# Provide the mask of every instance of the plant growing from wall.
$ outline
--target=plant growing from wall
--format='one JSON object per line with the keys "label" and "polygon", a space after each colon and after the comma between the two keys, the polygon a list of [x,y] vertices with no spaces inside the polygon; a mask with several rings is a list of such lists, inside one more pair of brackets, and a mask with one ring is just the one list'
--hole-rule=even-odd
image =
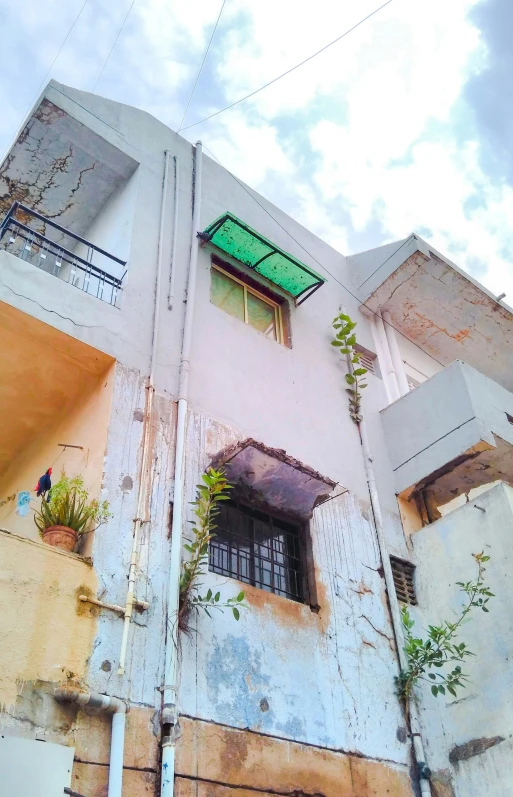
{"label": "plant growing from wall", "polygon": [[401,615],[405,636],[404,651],[407,657],[408,665],[400,674],[396,680],[400,697],[408,704],[415,686],[421,681],[430,682],[432,694],[436,697],[439,693],[443,695],[448,691],[451,695],[456,696],[458,688],[464,688],[469,679],[462,671],[461,664],[469,657],[474,655],[464,642],[458,642],[459,631],[463,623],[469,619],[469,613],[477,608],[488,613],[488,603],[493,594],[484,583],[483,578],[485,570],[484,564],[490,558],[483,553],[473,554],[478,567],[477,577],[472,581],[456,583],[466,597],[459,613],[453,622],[445,621],[439,626],[428,625],[427,639],[423,639],[414,635],[413,630],[415,623],[411,618],[406,606],[403,606]]}
{"label": "plant growing from wall", "polygon": [[350,372],[345,375],[347,386],[346,391],[349,396],[349,413],[354,423],[358,425],[362,421],[361,408],[361,390],[368,386],[364,379],[368,371],[360,364],[361,354],[355,349],[356,343],[356,337],[354,330],[357,325],[347,314],[341,313],[333,320],[332,325],[336,332],[335,338],[331,341],[331,345],[338,348],[341,354],[347,357],[351,365]]}
{"label": "plant growing from wall", "polygon": [[193,502],[196,520],[192,521],[192,540],[184,546],[190,555],[190,559],[183,562],[180,582],[178,623],[180,631],[189,631],[188,618],[192,610],[204,610],[211,617],[211,610],[219,610],[230,609],[235,619],[239,621],[241,608],[248,608],[244,602],[245,593],[241,592],[235,597],[222,600],[220,591],[213,592],[210,588],[203,596],[199,590],[202,585],[200,579],[207,572],[209,544],[215,535],[214,530],[216,528],[215,519],[219,512],[219,502],[229,499],[228,491],[233,488],[228,482],[222,469],[209,468],[202,476],[202,484],[197,485],[197,500]]}

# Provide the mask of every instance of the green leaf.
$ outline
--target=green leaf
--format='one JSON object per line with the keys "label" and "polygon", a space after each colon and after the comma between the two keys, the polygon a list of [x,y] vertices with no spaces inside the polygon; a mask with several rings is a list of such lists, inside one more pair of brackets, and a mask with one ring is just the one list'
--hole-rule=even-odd
{"label": "green leaf", "polygon": [[244,591],[241,591],[237,596],[236,600],[238,601],[236,602],[241,602],[244,600],[245,596],[245,595]]}
{"label": "green leaf", "polygon": [[215,602],[218,602],[220,599],[220,592],[217,592],[214,598]]}
{"label": "green leaf", "polygon": [[428,676],[430,678],[433,680],[437,679],[436,678],[436,674],[432,673],[429,673]]}
{"label": "green leaf", "polygon": [[440,685],[437,686],[439,692],[445,695],[445,690],[444,686]]}
{"label": "green leaf", "polygon": [[452,686],[448,684],[447,686],[447,690],[455,697],[457,696],[457,694],[455,690]]}
{"label": "green leaf", "polygon": [[355,369],[354,372],[353,372],[355,376],[362,376],[367,373],[367,369],[363,368],[357,368],[359,369]]}
{"label": "green leaf", "polygon": [[207,593],[206,600],[209,601],[211,600],[212,596],[212,591],[210,588]]}
{"label": "green leaf", "polygon": [[334,340],[332,342],[331,340],[331,345],[337,347],[339,347],[343,345],[342,341]]}
{"label": "green leaf", "polygon": [[431,691],[434,696],[436,697],[438,693],[438,688],[436,685],[432,685],[431,687]]}
{"label": "green leaf", "polygon": [[354,376],[350,374],[346,374],[345,377],[347,383],[351,385],[355,383],[356,381],[355,377]]}
{"label": "green leaf", "polygon": [[237,621],[238,621],[240,617],[240,613],[238,609],[235,607],[233,607],[232,610],[234,616]]}

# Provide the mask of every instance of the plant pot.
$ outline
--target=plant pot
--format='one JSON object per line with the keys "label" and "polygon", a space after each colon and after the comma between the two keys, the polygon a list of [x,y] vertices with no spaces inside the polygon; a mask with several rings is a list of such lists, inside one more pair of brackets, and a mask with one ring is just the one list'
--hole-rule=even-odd
{"label": "plant pot", "polygon": [[74,529],[64,526],[58,525],[57,525],[46,528],[42,533],[42,537],[44,542],[52,546],[71,552],[73,550],[78,539],[78,534]]}

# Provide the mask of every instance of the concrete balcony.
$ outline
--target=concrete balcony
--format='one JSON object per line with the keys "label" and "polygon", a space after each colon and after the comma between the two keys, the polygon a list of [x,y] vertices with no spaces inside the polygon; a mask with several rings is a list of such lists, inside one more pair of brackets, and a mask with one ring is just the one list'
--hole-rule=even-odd
{"label": "concrete balcony", "polygon": [[462,361],[456,361],[414,390],[383,410],[381,414],[391,462],[395,475],[396,494],[407,500],[428,492],[431,505],[439,507],[476,487],[499,480],[513,483],[513,394]]}

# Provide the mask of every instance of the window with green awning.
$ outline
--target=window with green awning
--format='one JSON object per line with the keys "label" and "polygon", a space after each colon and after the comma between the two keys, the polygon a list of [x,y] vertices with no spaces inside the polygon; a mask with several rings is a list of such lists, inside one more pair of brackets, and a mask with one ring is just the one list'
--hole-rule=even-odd
{"label": "window with green awning", "polygon": [[258,233],[232,214],[227,212],[209,225],[199,236],[232,257],[238,260],[290,294],[297,300],[302,296],[300,304],[327,281],[309,267]]}

